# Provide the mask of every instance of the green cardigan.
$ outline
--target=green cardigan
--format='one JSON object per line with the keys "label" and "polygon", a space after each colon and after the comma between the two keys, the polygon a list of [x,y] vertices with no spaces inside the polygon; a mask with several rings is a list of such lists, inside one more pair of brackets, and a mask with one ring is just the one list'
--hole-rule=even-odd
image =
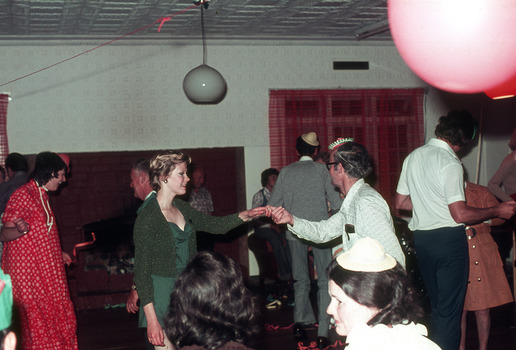
{"label": "green cardigan", "polygon": [[[162,212],[154,194],[141,205],[134,227],[133,237],[135,246],[134,281],[140,300],[141,307],[154,302],[154,290],[151,275],[177,278],[175,244],[172,230]],[[244,222],[238,217],[238,213],[222,217],[217,217],[202,213],[193,208],[185,201],[178,199],[174,199],[173,203],[183,215],[186,221],[190,223],[193,231],[189,241],[190,258],[196,253],[196,230],[217,234],[223,234]]]}

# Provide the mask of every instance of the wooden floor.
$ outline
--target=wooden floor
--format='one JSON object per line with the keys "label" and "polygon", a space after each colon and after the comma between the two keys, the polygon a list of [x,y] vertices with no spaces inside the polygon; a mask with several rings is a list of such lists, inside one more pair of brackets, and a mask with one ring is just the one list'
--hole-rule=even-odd
{"label": "wooden floor", "polygon": [[[83,311],[77,313],[79,350],[104,350],[125,349],[129,350],[144,349],[144,335],[141,329],[137,329],[137,316],[128,314],[124,308],[106,308],[108,309]],[[251,290],[256,293],[260,300],[262,319],[264,326],[264,331],[262,336],[258,338],[254,348],[258,350],[300,350],[310,348],[310,341],[315,340],[317,333],[316,327],[308,330],[308,339],[301,346],[294,340],[291,329],[293,310],[292,306],[284,305],[280,308],[270,310],[265,308],[265,299],[272,289],[272,285],[267,283],[264,287],[260,287],[256,277],[251,277],[250,286]],[[492,328],[489,347],[490,350],[516,350],[516,305],[514,302],[491,310]],[[467,350],[477,350],[476,331],[476,324],[471,312],[468,318],[468,331]],[[339,350],[344,349],[344,339],[336,335],[334,328],[330,333],[331,349]]]}

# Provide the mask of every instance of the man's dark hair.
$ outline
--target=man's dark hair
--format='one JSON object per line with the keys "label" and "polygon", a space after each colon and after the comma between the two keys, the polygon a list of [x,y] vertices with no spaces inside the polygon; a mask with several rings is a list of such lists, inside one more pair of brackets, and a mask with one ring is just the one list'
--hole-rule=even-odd
{"label": "man's dark hair", "polygon": [[10,153],[6,158],[5,162],[5,166],[6,168],[10,168],[13,172],[23,171],[27,172],[28,170],[28,163],[25,157],[19,153]]}
{"label": "man's dark hair", "polygon": [[462,147],[474,138],[478,127],[478,122],[475,120],[470,112],[466,110],[455,110],[450,112],[445,116],[443,116],[439,119],[438,124],[435,129],[435,135],[447,141],[452,145]]}
{"label": "man's dark hair", "polygon": [[172,292],[169,310],[165,322],[165,331],[167,336],[178,349],[191,345],[196,345],[202,348],[211,350],[218,349],[226,343],[231,341],[247,345],[253,336],[260,332],[256,308],[256,301],[252,294],[245,286],[239,265],[234,260],[216,252],[202,251],[195,255],[184,271],[179,277]]}
{"label": "man's dark hair", "polygon": [[302,156],[312,156],[315,152],[318,146],[314,146],[310,145],[299,136],[296,140],[296,149],[299,155]]}
{"label": "man's dark hair", "polygon": [[405,270],[397,263],[394,268],[388,270],[377,272],[371,272],[353,271],[342,268],[335,259],[334,259],[327,269],[329,278],[341,288],[346,295],[358,303],[365,306],[377,308],[380,311],[367,323],[370,327],[378,324],[393,325],[402,324],[421,321],[424,313],[420,303],[420,298],[411,283]]}
{"label": "man's dark hair", "polygon": [[328,151],[324,151],[326,152],[323,152],[316,154],[313,158],[314,161],[320,161],[323,163],[325,163],[329,161],[330,157],[330,153]]}
{"label": "man's dark hair", "polygon": [[68,167],[58,154],[51,152],[40,152],[36,157],[35,168],[31,176],[40,186],[45,184],[53,178],[57,177],[60,170],[68,171]]}
{"label": "man's dark hair", "polygon": [[367,177],[371,172],[373,168],[372,162],[366,148],[360,144],[352,142],[346,142],[337,148],[336,152],[334,154],[334,161],[341,164],[346,173],[350,177],[359,179]]}
{"label": "man's dark hair", "polygon": [[269,176],[274,175],[279,175],[279,171],[277,169],[273,168],[268,168],[261,173],[261,181],[262,187],[265,187],[267,185]]}

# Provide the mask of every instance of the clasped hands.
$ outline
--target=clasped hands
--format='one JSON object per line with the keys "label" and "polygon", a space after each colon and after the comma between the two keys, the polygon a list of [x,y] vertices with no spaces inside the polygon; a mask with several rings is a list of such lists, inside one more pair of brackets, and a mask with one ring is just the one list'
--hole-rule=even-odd
{"label": "clasped hands", "polygon": [[240,217],[244,220],[248,220],[257,217],[262,216],[271,217],[276,224],[287,224],[294,225],[293,217],[287,210],[282,207],[276,207],[268,205],[263,207],[259,207],[240,213]]}

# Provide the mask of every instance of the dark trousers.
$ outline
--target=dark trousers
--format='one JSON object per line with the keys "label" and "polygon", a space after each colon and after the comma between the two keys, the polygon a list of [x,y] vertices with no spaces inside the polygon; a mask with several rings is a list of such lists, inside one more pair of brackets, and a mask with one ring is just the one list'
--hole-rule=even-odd
{"label": "dark trousers", "polygon": [[271,245],[272,249],[278,265],[279,279],[283,281],[288,281],[292,279],[291,260],[291,256],[289,246],[284,242],[285,236],[284,232],[279,233],[271,228],[267,227],[261,227],[255,228],[254,235],[259,238],[267,240]]}
{"label": "dark trousers", "polygon": [[420,272],[431,303],[430,338],[444,350],[457,350],[460,344],[461,328],[461,318],[468,278],[469,268],[469,257],[467,240],[464,227],[448,227],[432,230],[415,230],[414,235],[415,249]]}

